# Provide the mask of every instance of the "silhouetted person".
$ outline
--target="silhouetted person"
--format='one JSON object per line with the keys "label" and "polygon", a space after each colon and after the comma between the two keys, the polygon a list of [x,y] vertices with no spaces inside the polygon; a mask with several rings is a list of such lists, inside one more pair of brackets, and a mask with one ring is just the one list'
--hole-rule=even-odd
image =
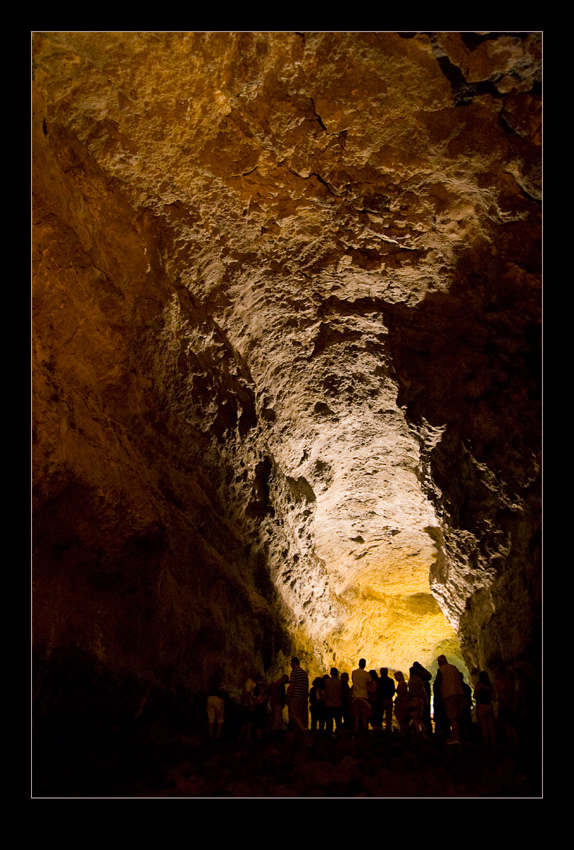
{"label": "silhouetted person", "polygon": [[407,732],[409,727],[408,706],[408,688],[402,671],[396,671],[394,675],[397,683],[396,690],[396,694],[394,704],[394,712],[401,731],[403,734]]}
{"label": "silhouetted person", "polygon": [[440,655],[438,659],[439,671],[441,679],[440,686],[441,696],[452,733],[451,743],[461,744],[461,734],[460,723],[465,703],[465,698],[462,685],[460,672],[457,667],[448,663],[446,656]]}
{"label": "silhouetted person", "polygon": [[309,720],[308,709],[309,682],[307,673],[300,665],[299,658],[293,657],[291,660],[291,673],[289,686],[286,699],[289,713],[289,720],[292,727],[301,737],[306,738]]}
{"label": "silhouetted person", "polygon": [[210,684],[209,693],[207,700],[208,729],[210,740],[220,739],[222,734],[225,716],[225,701],[227,694],[224,686],[220,681],[218,677],[215,677]]}
{"label": "silhouetted person", "polygon": [[431,688],[432,674],[418,662],[415,661],[411,668],[421,679],[425,688],[427,698],[424,710],[423,719],[427,733],[432,736],[433,731],[431,715]]}
{"label": "silhouetted person", "polygon": [[450,731],[450,724],[447,715],[441,692],[441,674],[439,668],[433,684],[433,710],[434,730],[436,734],[447,736]]}
{"label": "silhouetted person", "polygon": [[311,719],[311,731],[324,731],[325,723],[324,681],[323,677],[316,677],[313,681],[309,694],[309,707]]}
{"label": "silhouetted person", "polygon": [[330,672],[330,676],[326,676],[324,680],[325,708],[325,718],[327,731],[332,735],[334,726],[338,732],[342,727],[342,716],[343,712],[342,699],[342,682],[337,668],[332,668]]}
{"label": "silhouetted person", "polygon": [[496,729],[493,702],[493,689],[491,681],[486,671],[480,671],[477,683],[474,689],[474,697],[476,705],[476,716],[484,744],[491,749],[494,749],[496,744]]}
{"label": "silhouetted person", "polygon": [[268,697],[267,690],[262,677],[258,677],[258,679],[252,695],[253,707],[252,720],[253,718],[253,728],[257,738],[261,738],[264,734],[267,717],[267,711]]}
{"label": "silhouetted person", "polygon": [[283,727],[283,709],[286,703],[286,685],[289,681],[289,676],[284,674],[270,686],[269,699],[271,711],[271,727],[272,731],[282,731]]}
{"label": "silhouetted person", "polygon": [[346,671],[340,674],[341,684],[342,715],[343,721],[343,728],[347,730],[352,730],[354,725],[351,713],[351,708],[352,696],[351,687],[349,683],[349,675]]}
{"label": "silhouetted person", "polygon": [[425,707],[428,701],[428,697],[422,680],[412,666],[411,666],[408,687],[408,713],[413,722],[415,731],[422,734],[427,734],[427,730],[424,722],[424,715]]}
{"label": "silhouetted person", "polygon": [[392,732],[393,701],[396,689],[395,682],[388,674],[388,668],[380,668],[379,687],[381,695],[381,704],[382,720],[386,732]]}
{"label": "silhouetted person", "polygon": [[241,721],[240,739],[250,741],[253,729],[253,691],[256,686],[256,674],[251,674],[246,680],[242,689],[241,702]]}
{"label": "silhouetted person", "polygon": [[464,680],[463,673],[460,672],[461,683],[464,696],[464,704],[460,719],[461,739],[466,740],[470,739],[472,728],[472,689],[468,683]]}
{"label": "silhouetted person", "polygon": [[351,677],[352,681],[352,694],[351,711],[354,721],[354,730],[356,735],[361,730],[368,732],[368,725],[371,714],[371,709],[368,697],[368,684],[371,679],[366,669],[366,659],[360,659],[358,668],[352,671]]}
{"label": "silhouetted person", "polygon": [[382,708],[381,695],[378,675],[376,670],[370,670],[369,675],[371,680],[368,684],[368,696],[371,709],[371,718],[370,722],[373,729],[380,729],[382,726]]}

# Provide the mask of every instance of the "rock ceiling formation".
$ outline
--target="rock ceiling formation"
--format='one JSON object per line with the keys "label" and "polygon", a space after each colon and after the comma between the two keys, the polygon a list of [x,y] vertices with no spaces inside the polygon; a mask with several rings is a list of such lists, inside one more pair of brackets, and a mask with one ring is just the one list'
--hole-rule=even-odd
{"label": "rock ceiling formation", "polygon": [[73,650],[112,668],[174,686],[203,687],[208,670],[221,663],[231,678],[297,650],[315,664],[355,665],[357,658],[403,670],[415,659],[430,665],[440,650],[463,654],[468,666],[516,659],[536,676],[540,605],[541,33],[253,32],[42,32],[33,34],[33,357],[34,643],[46,655]]}

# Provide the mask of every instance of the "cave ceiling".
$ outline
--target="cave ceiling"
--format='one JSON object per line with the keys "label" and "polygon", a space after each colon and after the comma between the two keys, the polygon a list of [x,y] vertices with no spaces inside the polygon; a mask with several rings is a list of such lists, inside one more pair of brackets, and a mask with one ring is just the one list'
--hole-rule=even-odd
{"label": "cave ceiling", "polygon": [[[269,616],[270,599],[282,608],[292,634],[344,667],[365,654],[369,663],[403,669],[417,659],[429,665],[441,647],[457,654],[459,641],[486,623],[511,583],[519,606],[531,605],[511,566],[525,555],[537,513],[532,483],[538,479],[541,166],[541,33],[261,32],[39,32],[33,34],[34,353],[34,492],[39,559],[38,635],[45,642],[74,628],[78,641],[110,654],[126,600],[148,594],[150,611],[160,601],[184,636],[212,615],[223,630],[234,594],[211,588],[215,573],[244,600],[254,619]],[[97,583],[98,593],[118,596],[106,615],[79,606],[62,626],[62,599],[81,598],[83,584]],[[239,553],[249,551],[251,574],[243,574]],[[199,550],[213,578],[192,563]],[[196,602],[213,591],[214,604]]]}

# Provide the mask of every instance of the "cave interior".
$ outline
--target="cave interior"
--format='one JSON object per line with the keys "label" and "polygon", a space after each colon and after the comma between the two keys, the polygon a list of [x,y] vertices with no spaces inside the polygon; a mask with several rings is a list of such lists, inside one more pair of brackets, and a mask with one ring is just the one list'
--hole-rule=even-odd
{"label": "cave interior", "polygon": [[41,32],[31,36],[32,295],[31,318],[33,787],[37,796],[104,796],[123,786],[115,775],[121,752],[139,753],[159,740],[186,741],[191,764],[194,736],[205,735],[205,699],[215,674],[225,682],[231,706],[238,702],[245,677],[258,673],[271,683],[299,656],[312,679],[334,666],[350,672],[364,656],[369,667],[405,671],[417,660],[435,674],[442,653],[473,683],[478,670],[519,676],[526,693],[524,723],[540,747],[542,683],[542,33],[528,32]]}

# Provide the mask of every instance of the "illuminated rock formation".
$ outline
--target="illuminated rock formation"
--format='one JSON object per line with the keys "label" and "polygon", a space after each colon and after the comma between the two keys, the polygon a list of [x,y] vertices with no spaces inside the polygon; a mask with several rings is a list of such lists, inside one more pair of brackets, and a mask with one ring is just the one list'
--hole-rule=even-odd
{"label": "illuminated rock formation", "polygon": [[536,680],[539,675],[540,561],[540,399],[541,39],[538,33],[403,33],[43,32],[33,37],[33,357],[34,641],[42,674],[53,664],[84,664],[176,693],[203,694],[212,669],[220,666],[234,689],[251,668],[278,670],[295,649],[318,671],[334,660],[346,669],[363,654],[371,665],[404,668],[415,660],[432,667],[440,650],[481,668],[500,658],[520,664]]}

